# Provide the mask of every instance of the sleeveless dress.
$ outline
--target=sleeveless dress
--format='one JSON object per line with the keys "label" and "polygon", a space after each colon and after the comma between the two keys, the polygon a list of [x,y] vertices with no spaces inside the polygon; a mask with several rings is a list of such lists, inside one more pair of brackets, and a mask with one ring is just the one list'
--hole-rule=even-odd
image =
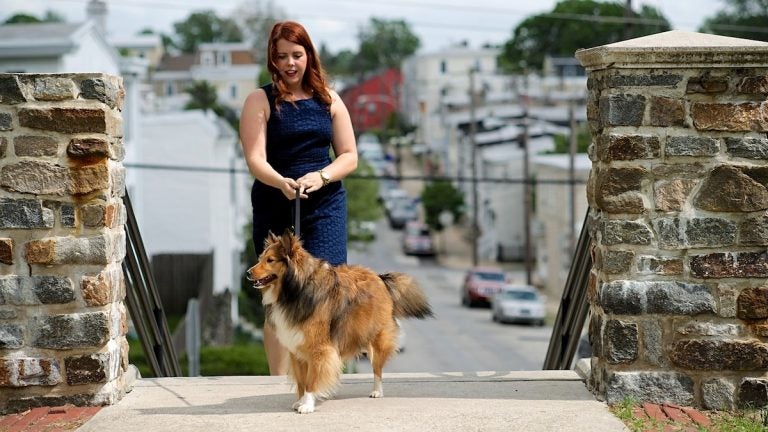
{"label": "sleeveless dress", "polygon": [[[332,123],[329,108],[313,98],[295,101],[295,105],[289,102],[281,103],[280,112],[276,109],[272,83],[262,87],[268,97],[271,113],[267,124],[266,139],[267,162],[282,176],[296,179],[307,173],[317,171],[327,166],[331,161],[329,153],[332,140]],[[346,193],[340,181],[333,181],[300,201],[300,237],[306,250],[314,256],[335,265],[345,264],[347,259],[346,212]],[[250,194],[253,210],[253,240],[257,256],[263,251],[265,238],[269,232],[279,235],[294,225],[295,202],[286,198],[281,191],[255,180]]]}

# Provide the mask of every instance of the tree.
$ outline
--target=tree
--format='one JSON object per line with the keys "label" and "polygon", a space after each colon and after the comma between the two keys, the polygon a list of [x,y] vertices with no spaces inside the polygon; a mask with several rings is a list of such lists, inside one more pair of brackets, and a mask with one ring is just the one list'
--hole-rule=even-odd
{"label": "tree", "polygon": [[666,18],[655,8],[646,6],[642,7],[639,13],[633,11],[631,17],[625,18],[625,6],[616,2],[600,2],[592,0],[562,0],[556,4],[552,12],[528,17],[514,29],[511,39],[504,44],[499,59],[499,64],[504,70],[512,72],[528,70],[540,70],[545,56],[573,56],[577,49],[594,47],[619,41],[628,37],[637,37],[669,30],[670,25]]}
{"label": "tree", "polygon": [[264,64],[266,61],[266,52],[268,41],[270,31],[275,22],[285,19],[286,14],[283,10],[275,5],[273,0],[244,0],[236,9],[233,15],[233,19],[243,32],[243,39],[249,43],[254,49],[254,54],[257,62]]}
{"label": "tree", "polygon": [[390,68],[399,68],[402,60],[416,52],[420,45],[420,40],[411,30],[408,24],[403,20],[388,20],[376,18],[371,18],[369,25],[360,29],[358,33],[358,38],[360,42],[358,55],[360,72],[370,72]]}
{"label": "tree", "polygon": [[727,4],[725,9],[719,12],[713,17],[706,19],[700,30],[700,31],[709,33],[755,40],[768,41],[768,0],[725,0]]}
{"label": "tree", "polygon": [[[360,222],[375,221],[381,217],[381,209],[377,202],[378,194],[378,181],[367,178],[359,178],[352,177],[345,179],[344,184],[347,194],[347,222],[349,237],[350,240],[356,240],[369,241],[374,239],[361,235],[360,230],[354,229],[355,226],[360,226]],[[361,158],[354,174],[361,177],[374,175],[373,169],[366,161]]]}
{"label": "tree", "polygon": [[26,23],[39,23],[46,22],[50,23],[55,22],[65,22],[63,16],[51,10],[47,10],[44,15],[42,19],[30,14],[24,13],[17,13],[8,18],[3,24]]}
{"label": "tree", "polygon": [[440,180],[431,183],[425,186],[422,192],[421,198],[425,213],[425,222],[433,229],[440,231],[444,228],[439,220],[440,214],[444,211],[448,211],[453,214],[454,220],[458,220],[462,217],[465,206],[463,194],[448,181]]}
{"label": "tree", "polygon": [[190,95],[190,101],[185,105],[185,109],[190,110],[197,109],[210,110],[227,121],[233,128],[237,132],[239,132],[239,118],[236,111],[220,104],[217,99],[217,90],[213,85],[203,79],[202,81],[196,81],[184,91]]}
{"label": "tree", "polygon": [[243,42],[243,36],[242,32],[238,25],[231,19],[218,17],[213,10],[207,10],[193,13],[184,21],[174,23],[175,38],[172,40],[175,47],[184,53],[194,53],[201,43],[222,42]]}

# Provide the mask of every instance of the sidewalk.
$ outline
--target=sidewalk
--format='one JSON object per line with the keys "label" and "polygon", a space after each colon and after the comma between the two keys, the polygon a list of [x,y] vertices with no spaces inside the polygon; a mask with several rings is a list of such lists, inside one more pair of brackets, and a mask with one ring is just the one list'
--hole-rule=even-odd
{"label": "sidewalk", "polygon": [[571,371],[536,371],[532,372],[421,373],[384,374],[384,399],[367,398],[372,386],[372,374],[344,375],[340,389],[334,398],[319,404],[315,413],[300,416],[289,408],[295,397],[285,377],[254,376],[144,379],[137,380],[132,392],[116,405],[103,408],[94,417],[78,430],[86,432],[169,431],[287,431],[340,432],[353,430],[372,431],[556,431],[560,432],[593,430],[607,432],[627,430],[621,421],[610,413],[606,405],[595,400],[576,373]]}

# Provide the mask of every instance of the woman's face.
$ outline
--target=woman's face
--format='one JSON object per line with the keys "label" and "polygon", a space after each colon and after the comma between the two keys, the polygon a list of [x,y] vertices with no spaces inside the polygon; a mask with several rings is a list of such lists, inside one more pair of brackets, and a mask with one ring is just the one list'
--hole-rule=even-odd
{"label": "woman's face", "polygon": [[276,50],[275,63],[280,75],[288,86],[300,86],[306,69],[307,61],[306,49],[301,45],[290,42],[284,39],[279,39],[276,44]]}

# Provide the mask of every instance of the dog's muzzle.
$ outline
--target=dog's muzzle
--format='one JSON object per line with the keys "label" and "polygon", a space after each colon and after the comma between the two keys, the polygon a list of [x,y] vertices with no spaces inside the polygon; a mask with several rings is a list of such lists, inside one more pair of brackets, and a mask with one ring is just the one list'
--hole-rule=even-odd
{"label": "dog's muzzle", "polygon": [[253,282],[253,287],[257,289],[261,289],[262,288],[266,285],[277,279],[276,275],[272,274],[263,278],[257,279],[253,279],[250,274],[249,272],[247,278],[247,279],[252,282]]}

